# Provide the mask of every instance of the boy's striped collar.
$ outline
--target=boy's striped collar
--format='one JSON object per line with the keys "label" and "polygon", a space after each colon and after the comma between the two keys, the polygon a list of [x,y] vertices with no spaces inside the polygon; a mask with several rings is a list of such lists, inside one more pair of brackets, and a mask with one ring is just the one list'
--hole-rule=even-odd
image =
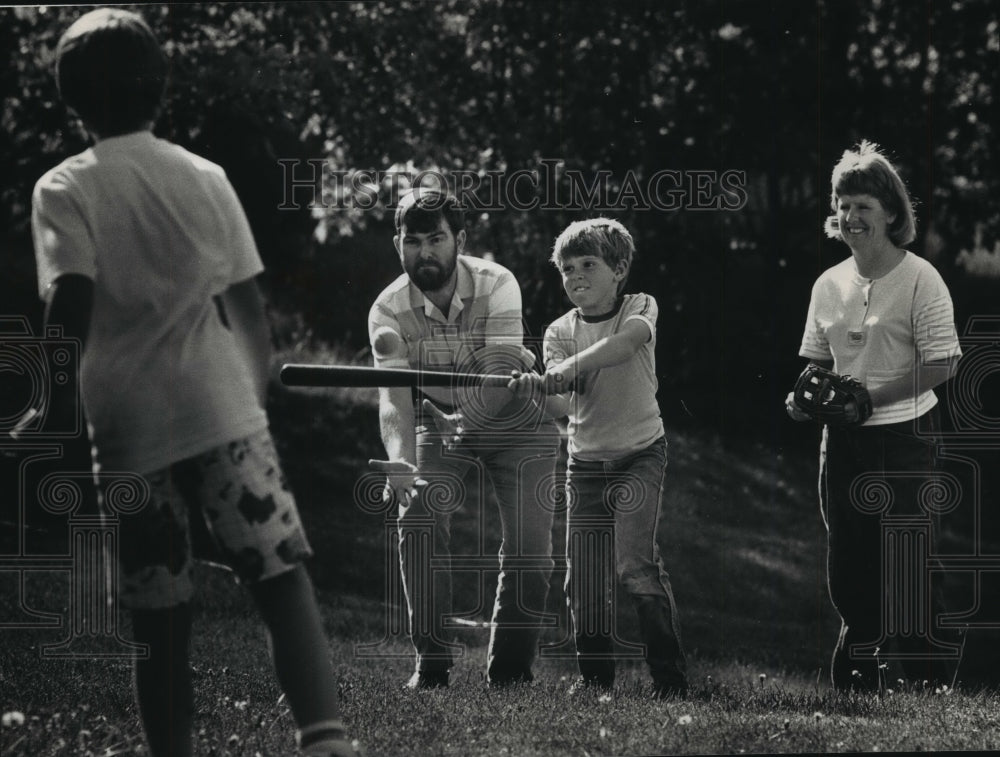
{"label": "boy's striped collar", "polygon": [[619,296],[614,307],[611,311],[604,314],[593,316],[595,315],[585,315],[577,307],[577,315],[586,323],[597,323],[612,319],[618,314],[622,307],[624,302],[624,296]]}

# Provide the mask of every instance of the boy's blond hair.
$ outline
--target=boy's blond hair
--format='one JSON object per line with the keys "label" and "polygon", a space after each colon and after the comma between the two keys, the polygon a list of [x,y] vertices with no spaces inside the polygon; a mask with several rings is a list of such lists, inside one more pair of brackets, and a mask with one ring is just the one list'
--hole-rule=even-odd
{"label": "boy's blond hair", "polygon": [[635,249],[634,240],[624,225],[613,219],[600,217],[571,223],[556,239],[550,260],[557,268],[561,268],[564,261],[569,258],[588,255],[600,257],[614,271],[623,263],[625,267],[625,276],[619,284],[619,293],[623,290],[629,274]]}

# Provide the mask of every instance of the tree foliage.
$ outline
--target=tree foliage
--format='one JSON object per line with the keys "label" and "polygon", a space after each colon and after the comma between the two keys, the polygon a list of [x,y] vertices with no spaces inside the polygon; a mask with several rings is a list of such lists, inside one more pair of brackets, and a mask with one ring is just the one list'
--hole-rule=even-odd
{"label": "tree foliage", "polygon": [[[267,266],[272,301],[322,338],[364,348],[366,308],[399,269],[391,245],[391,181],[339,185],[328,177],[433,169],[446,176],[552,172],[552,186],[565,193],[572,175],[603,181],[609,197],[624,199],[612,212],[632,229],[640,250],[630,286],[653,293],[660,301],[660,370],[664,410],[676,423],[692,417],[714,427],[761,428],[798,370],[796,354],[811,280],[847,250],[821,238],[820,225],[828,210],[829,174],[841,151],[865,137],[883,144],[896,159],[917,198],[921,233],[914,249],[935,261],[971,313],[987,307],[964,263],[996,276],[1000,231],[996,73],[1000,68],[999,7],[988,0],[910,3],[858,0],[708,2],[644,0],[630,2],[494,0],[340,2],[145,4],[139,7],[164,42],[170,61],[168,98],[156,131],[224,165],[246,206]],[[86,137],[60,103],[49,69],[56,40],[82,9],[70,7],[0,9],[2,124],[0,175],[8,312],[36,312],[28,223],[31,185],[44,170],[86,145]],[[568,221],[597,211],[562,204],[524,209],[508,201],[470,217],[470,246],[512,268],[522,283],[529,326],[535,334],[567,306],[547,259],[552,240]],[[661,171],[741,171],[746,204],[737,210],[643,209],[635,193]],[[327,178],[317,207],[288,210],[288,161],[322,159]],[[733,371],[756,383],[732,392]],[[379,198],[375,208],[358,208],[365,191]],[[746,410],[747,393],[761,397],[760,410]],[[294,177],[306,176],[311,164],[299,163]],[[525,198],[542,191],[525,180]]]}

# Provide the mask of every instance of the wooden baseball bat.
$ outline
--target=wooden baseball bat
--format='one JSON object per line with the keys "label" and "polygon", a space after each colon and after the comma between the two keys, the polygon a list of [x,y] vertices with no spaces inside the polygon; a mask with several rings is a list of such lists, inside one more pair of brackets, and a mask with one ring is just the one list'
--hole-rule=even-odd
{"label": "wooden baseball bat", "polygon": [[437,386],[442,387],[475,385],[480,386],[505,387],[512,378],[501,374],[484,374],[359,366],[346,366],[311,364],[284,364],[280,372],[280,379],[285,386],[336,387],[408,387]]}

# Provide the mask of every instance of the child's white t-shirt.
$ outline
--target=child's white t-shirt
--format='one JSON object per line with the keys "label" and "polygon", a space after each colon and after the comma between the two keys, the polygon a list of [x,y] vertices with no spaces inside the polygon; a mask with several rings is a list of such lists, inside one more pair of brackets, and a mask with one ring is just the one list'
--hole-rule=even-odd
{"label": "child's white t-shirt", "polygon": [[147,473],[267,427],[267,418],[254,389],[252,375],[233,337],[220,318],[213,297],[261,272],[263,268],[244,212],[222,168],[148,132],[144,131],[107,139],[47,172],[34,187],[32,219],[40,295],[47,300],[52,283],[63,274],[82,274],[94,281],[94,301],[88,338],[81,364],[81,390],[94,449],[96,467]]}
{"label": "child's white t-shirt", "polygon": [[644,449],[665,433],[656,397],[657,383],[655,368],[655,327],[658,311],[655,299],[647,294],[625,294],[619,310],[599,319],[587,318],[576,308],[556,320],[546,330],[543,347],[546,369],[618,332],[628,320],[639,319],[649,327],[650,337],[629,360],[582,376],[582,391],[569,393],[568,451],[575,457],[584,460],[614,460]]}

